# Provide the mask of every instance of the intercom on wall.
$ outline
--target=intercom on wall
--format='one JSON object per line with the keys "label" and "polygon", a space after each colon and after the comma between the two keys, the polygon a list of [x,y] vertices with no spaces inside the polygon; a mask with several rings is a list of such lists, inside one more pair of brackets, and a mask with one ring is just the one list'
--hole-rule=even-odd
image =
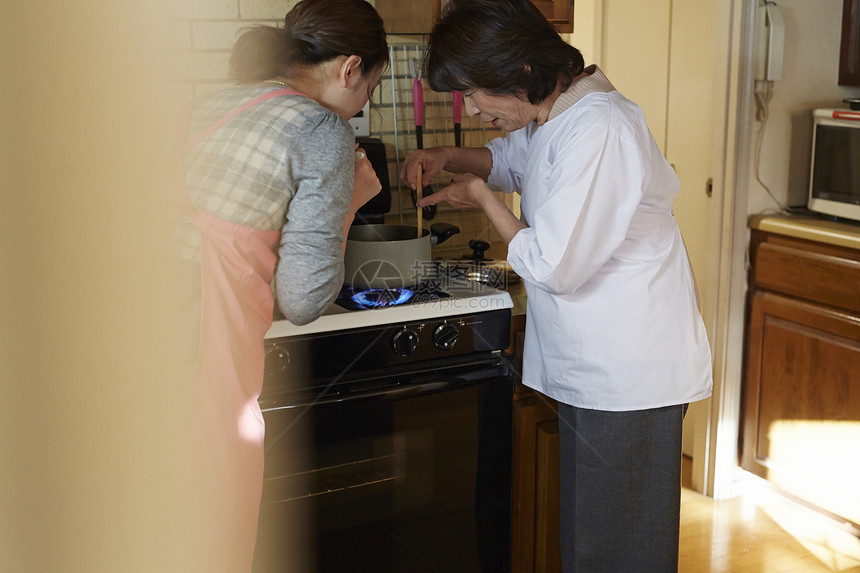
{"label": "intercom on wall", "polygon": [[757,43],[755,74],[755,79],[762,81],[782,80],[783,55],[785,27],[781,8],[774,1],[766,0],[758,6],[756,31]]}

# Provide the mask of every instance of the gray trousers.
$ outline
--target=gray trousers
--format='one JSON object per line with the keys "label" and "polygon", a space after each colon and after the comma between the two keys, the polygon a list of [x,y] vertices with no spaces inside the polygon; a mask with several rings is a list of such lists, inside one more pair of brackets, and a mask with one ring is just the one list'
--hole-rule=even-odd
{"label": "gray trousers", "polygon": [[561,550],[564,573],[612,572],[622,573],[676,572],[678,564],[681,474],[681,433],[686,404],[641,411],[617,412],[589,410],[558,404],[561,469],[560,500]]}

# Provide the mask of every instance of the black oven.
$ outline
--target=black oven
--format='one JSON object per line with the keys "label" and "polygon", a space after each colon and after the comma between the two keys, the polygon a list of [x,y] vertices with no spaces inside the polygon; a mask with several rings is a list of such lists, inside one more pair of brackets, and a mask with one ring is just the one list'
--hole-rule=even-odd
{"label": "black oven", "polygon": [[[513,369],[510,357],[501,351],[509,345],[510,311],[506,309],[450,318],[443,318],[267,341],[267,380],[260,400],[266,423],[266,469],[255,565],[255,572],[433,572],[508,571],[510,534],[511,420]],[[447,333],[443,344],[438,344],[441,331]]]}

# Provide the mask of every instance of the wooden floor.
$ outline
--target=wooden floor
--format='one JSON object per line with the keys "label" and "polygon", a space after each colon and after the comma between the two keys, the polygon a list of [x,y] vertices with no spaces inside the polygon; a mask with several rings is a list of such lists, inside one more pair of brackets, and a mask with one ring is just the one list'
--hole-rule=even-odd
{"label": "wooden floor", "polygon": [[[728,572],[735,573],[777,573],[860,572],[860,539],[831,520],[808,508],[792,502],[767,487],[755,477],[739,480],[740,497],[718,501],[704,496],[686,487],[682,489],[679,572],[684,573]],[[689,471],[688,466],[689,460],[685,460],[685,477]]]}

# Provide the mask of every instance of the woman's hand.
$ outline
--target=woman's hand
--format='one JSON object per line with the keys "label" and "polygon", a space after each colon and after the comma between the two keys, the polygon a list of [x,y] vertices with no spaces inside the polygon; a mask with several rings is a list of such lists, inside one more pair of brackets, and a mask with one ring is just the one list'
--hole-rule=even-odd
{"label": "woman's hand", "polygon": [[454,175],[451,185],[424,198],[418,202],[418,206],[422,207],[444,201],[453,207],[459,209],[478,209],[482,210],[505,243],[509,244],[520,230],[524,229],[528,226],[516,217],[507,206],[488,186],[482,178],[470,173],[459,173]]}
{"label": "woman's hand", "polygon": [[487,202],[495,199],[492,191],[480,177],[469,173],[460,173],[454,175],[450,185],[428,196],[422,198],[418,203],[419,208],[444,201],[454,208],[463,210],[472,209],[483,209]]}
{"label": "woman's hand", "polygon": [[354,214],[359,208],[379,193],[382,187],[375,171],[370,161],[367,157],[365,150],[361,148],[356,143],[355,162],[355,172],[353,196],[349,211]]}
{"label": "woman's hand", "polygon": [[357,209],[369,201],[379,193],[382,189],[382,183],[380,183],[375,170],[367,157],[367,152],[356,144],[355,147],[355,184],[353,185],[352,200],[352,204]]}
{"label": "woman's hand", "polygon": [[417,176],[418,166],[420,165],[422,169],[422,183],[425,185],[429,182],[434,180],[437,174],[444,169],[448,158],[447,147],[436,147],[423,150],[416,150],[409,154],[406,159],[401,170],[400,177],[411,189],[417,189]]}

